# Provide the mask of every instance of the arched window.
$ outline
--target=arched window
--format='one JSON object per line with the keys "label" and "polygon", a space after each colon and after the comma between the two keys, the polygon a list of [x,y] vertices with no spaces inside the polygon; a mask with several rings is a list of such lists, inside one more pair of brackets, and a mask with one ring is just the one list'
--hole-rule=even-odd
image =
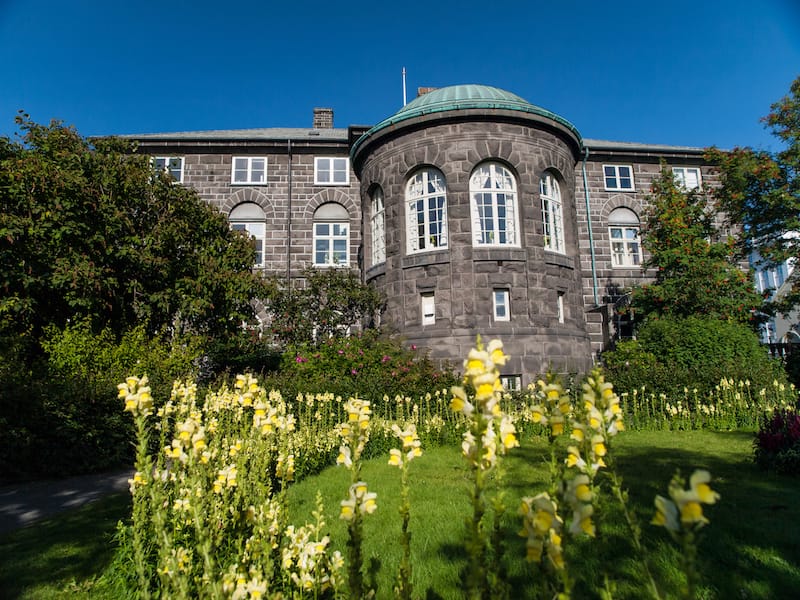
{"label": "arched window", "polygon": [[331,202],[322,205],[314,212],[313,224],[314,266],[338,266],[345,267],[349,266],[349,216],[346,209],[340,204]]}
{"label": "arched window", "polygon": [[446,183],[442,173],[434,169],[424,169],[417,172],[408,182],[406,190],[407,236],[407,253],[413,253],[447,247],[447,224]]}
{"label": "arched window", "polygon": [[372,265],[383,263],[386,259],[385,246],[385,216],[384,197],[382,188],[376,187],[372,193],[370,222],[371,224],[371,253]]}
{"label": "arched window", "polygon": [[609,232],[613,267],[624,268],[637,267],[641,265],[642,257],[639,235],[640,224],[637,214],[627,208],[621,207],[613,210],[609,216]]}
{"label": "arched window", "polygon": [[264,210],[258,205],[252,202],[248,202],[237,205],[228,216],[231,228],[236,231],[246,232],[251,238],[256,251],[255,267],[263,267],[265,263],[264,249],[265,241],[266,220]]}
{"label": "arched window", "polygon": [[515,178],[507,168],[497,162],[487,162],[476,167],[470,178],[471,211],[473,228],[473,245],[518,245],[517,214],[517,195]]}
{"label": "arched window", "polygon": [[544,228],[544,247],[548,250],[565,254],[565,246],[563,220],[563,210],[559,184],[552,174],[547,173],[540,179],[540,194],[542,206],[542,216]]}

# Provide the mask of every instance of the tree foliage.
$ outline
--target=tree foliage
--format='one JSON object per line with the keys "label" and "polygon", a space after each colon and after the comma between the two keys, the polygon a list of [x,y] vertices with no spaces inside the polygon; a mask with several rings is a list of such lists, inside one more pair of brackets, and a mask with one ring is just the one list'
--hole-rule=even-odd
{"label": "tree foliage", "polygon": [[774,381],[786,383],[786,375],[780,362],[770,358],[755,332],[740,324],[711,317],[680,317],[668,316],[645,322],[638,330],[637,339],[619,342],[614,350],[603,353],[603,360],[609,379],[614,381],[615,389],[630,393],[644,387],[648,393],[663,394],[673,397],[684,389],[697,390],[700,398],[716,388],[723,377],[737,381],[750,381],[753,390],[771,386]]}
{"label": "tree foliage", "polygon": [[382,295],[372,287],[361,282],[359,275],[355,270],[338,268],[324,269],[308,268],[303,271],[303,281],[301,285],[280,279],[275,280],[268,297],[268,305],[272,320],[271,329],[273,335],[284,344],[318,343],[331,338],[343,337],[356,326],[365,327],[373,326],[385,303]]}
{"label": "tree foliage", "polygon": [[676,184],[671,169],[663,165],[660,175],[654,180],[641,234],[643,247],[651,254],[644,266],[656,269],[656,281],[633,290],[632,304],[638,321],[667,316],[681,318],[693,315],[750,324],[754,310],[761,305],[762,299],[755,291],[748,275],[735,262],[735,247],[732,239],[717,241],[718,235],[708,197],[699,190],[684,190]]}
{"label": "tree foliage", "polygon": [[[741,250],[745,253],[755,250],[770,263],[781,263],[788,259],[800,259],[800,147],[800,76],[791,85],[789,95],[772,105],[771,111],[762,121],[782,143],[783,149],[775,153],[751,148],[736,148],[728,152],[711,149],[707,156],[719,167],[721,186],[715,191],[715,198],[719,206],[728,216],[731,222],[742,225]],[[786,314],[800,303],[800,276],[795,270],[790,292],[777,303],[776,308]]]}
{"label": "tree foliage", "polygon": [[132,142],[111,138],[87,140],[71,128],[56,122],[40,126],[23,114],[16,119],[21,131],[20,140],[0,138],[0,321],[0,332],[25,332],[37,338],[48,324],[60,327],[87,317],[96,331],[109,327],[119,333],[143,324],[150,333],[168,328],[214,336],[236,330],[244,320],[252,317],[251,299],[257,295],[262,282],[252,274],[253,250],[245,237],[230,231],[225,218],[199,199],[194,191],[172,183],[166,175],[155,175],[148,157],[137,154]]}

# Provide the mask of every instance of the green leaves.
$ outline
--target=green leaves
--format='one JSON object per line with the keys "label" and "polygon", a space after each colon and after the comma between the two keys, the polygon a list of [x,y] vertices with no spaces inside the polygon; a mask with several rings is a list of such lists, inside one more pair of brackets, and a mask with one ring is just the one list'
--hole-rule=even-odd
{"label": "green leaves", "polygon": [[0,305],[0,330],[17,330],[23,325],[38,333],[51,323],[58,326],[86,317],[97,330],[110,326],[117,333],[142,323],[151,333],[167,327],[214,336],[229,333],[254,316],[250,300],[258,296],[264,283],[252,271],[253,251],[248,242],[229,230],[225,218],[201,200],[193,191],[153,175],[149,157],[137,154],[133,143],[117,139],[84,140],[76,131],[57,122],[40,126],[22,114],[17,120],[22,132],[21,142],[0,138],[0,286],[4,293]]}
{"label": "green leaves", "polygon": [[670,169],[662,165],[662,173],[654,180],[642,234],[643,247],[651,254],[644,267],[656,269],[655,282],[638,288],[633,292],[632,305],[637,316],[642,320],[667,316],[678,317],[701,316],[740,323],[752,323],[754,311],[763,303],[761,297],[754,291],[752,283],[737,263],[733,239],[719,240],[713,209],[707,197],[697,190],[685,191],[677,187]]}
{"label": "green leaves", "polygon": [[[783,143],[783,150],[770,152],[748,148],[736,148],[727,153],[713,148],[708,151],[707,158],[718,166],[721,186],[713,193],[717,204],[728,216],[730,222],[740,225],[743,233],[740,248],[744,255],[756,250],[767,262],[780,263],[800,256],[800,136],[800,76],[792,83],[789,95],[772,105],[771,112],[762,120]],[[778,311],[787,313],[800,303],[800,288],[796,274],[794,284],[775,304]]]}

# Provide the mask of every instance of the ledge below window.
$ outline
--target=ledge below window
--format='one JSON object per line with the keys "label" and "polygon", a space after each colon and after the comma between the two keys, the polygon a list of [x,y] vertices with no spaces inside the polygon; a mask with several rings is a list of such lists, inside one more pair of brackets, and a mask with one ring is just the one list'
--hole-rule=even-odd
{"label": "ledge below window", "polygon": [[450,253],[448,248],[443,250],[439,250],[427,252],[422,252],[417,254],[407,255],[402,258],[402,268],[408,268],[447,263],[450,261]]}
{"label": "ledge below window", "polygon": [[475,261],[518,261],[523,262],[527,260],[528,256],[527,251],[521,248],[495,247],[473,247],[472,252],[472,259]]}
{"label": "ledge below window", "polygon": [[544,259],[546,264],[556,265],[558,266],[565,267],[570,269],[574,269],[574,261],[571,257],[561,254],[545,250],[544,253]]}

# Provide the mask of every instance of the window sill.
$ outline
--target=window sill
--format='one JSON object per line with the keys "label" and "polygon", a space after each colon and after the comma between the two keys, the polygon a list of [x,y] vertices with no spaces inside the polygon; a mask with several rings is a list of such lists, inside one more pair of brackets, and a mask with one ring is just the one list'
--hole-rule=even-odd
{"label": "window sill", "polygon": [[450,254],[449,249],[436,249],[438,250],[425,251],[404,256],[402,260],[402,268],[407,268],[446,263],[450,261]]}
{"label": "window sill", "polygon": [[486,246],[477,247],[473,246],[472,257],[474,261],[518,261],[523,262],[527,260],[527,251],[519,247],[495,246],[488,247]]}
{"label": "window sill", "polygon": [[550,250],[545,249],[544,256],[545,263],[564,267],[574,269],[574,260],[565,254],[558,253]]}

